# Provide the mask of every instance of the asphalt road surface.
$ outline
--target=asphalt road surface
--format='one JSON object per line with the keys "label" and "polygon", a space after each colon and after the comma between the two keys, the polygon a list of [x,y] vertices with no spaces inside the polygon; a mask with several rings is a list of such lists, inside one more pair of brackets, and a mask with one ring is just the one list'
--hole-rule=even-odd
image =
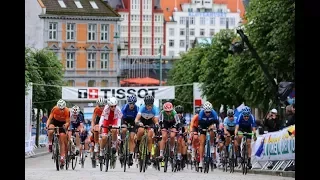
{"label": "asphalt road surface", "polygon": [[262,175],[252,174],[242,175],[242,173],[238,173],[236,172],[232,174],[224,172],[220,170],[216,169],[212,172],[206,174],[198,172],[186,168],[182,171],[175,173],[171,172],[171,167],[167,167],[169,172],[164,173],[162,168],[160,172],[151,167],[153,166],[149,166],[145,173],[140,173],[138,169],[135,165],[133,166],[124,173],[120,165],[119,161],[117,161],[116,169],[111,169],[110,168],[108,172],[100,171],[100,167],[92,168],[90,159],[88,156],[86,159],[84,168],[81,168],[78,163],[74,171],[71,167],[67,170],[63,170],[57,171],[53,162],[51,158],[51,154],[34,158],[25,159],[25,179],[28,180],[104,180],[108,179],[117,180],[133,179],[142,180],[184,180],[215,180],[213,179],[222,180],[291,180],[294,178],[277,176]]}

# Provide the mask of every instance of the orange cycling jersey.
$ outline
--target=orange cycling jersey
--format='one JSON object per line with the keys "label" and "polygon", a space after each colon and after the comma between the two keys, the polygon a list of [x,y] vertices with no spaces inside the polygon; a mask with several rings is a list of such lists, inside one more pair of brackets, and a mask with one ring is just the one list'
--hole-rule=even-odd
{"label": "orange cycling jersey", "polygon": [[96,116],[101,117],[101,115],[103,111],[104,110],[100,110],[102,109],[98,106],[97,105],[94,109],[94,114],[96,114]]}
{"label": "orange cycling jersey", "polygon": [[190,129],[192,132],[193,128],[198,128],[198,114],[194,115],[191,121],[190,125]]}
{"label": "orange cycling jersey", "polygon": [[70,120],[70,112],[68,108],[65,108],[61,110],[58,106],[55,106],[51,111],[49,118],[51,118],[52,120],[52,118],[58,121],[65,121]]}

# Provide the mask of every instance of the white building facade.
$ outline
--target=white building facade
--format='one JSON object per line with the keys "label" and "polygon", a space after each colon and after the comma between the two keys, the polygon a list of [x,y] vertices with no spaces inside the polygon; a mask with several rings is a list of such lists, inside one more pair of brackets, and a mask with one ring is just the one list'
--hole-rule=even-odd
{"label": "white building facade", "polygon": [[222,29],[232,29],[236,28],[241,20],[240,14],[240,10],[237,10],[237,12],[232,12],[227,8],[227,4],[215,4],[213,0],[192,0],[191,3],[186,3],[181,5],[182,11],[177,11],[177,7],[170,18],[170,22],[166,22],[166,48],[167,56],[178,57],[180,56],[180,53],[185,52],[190,48],[194,41],[196,37],[212,37]]}

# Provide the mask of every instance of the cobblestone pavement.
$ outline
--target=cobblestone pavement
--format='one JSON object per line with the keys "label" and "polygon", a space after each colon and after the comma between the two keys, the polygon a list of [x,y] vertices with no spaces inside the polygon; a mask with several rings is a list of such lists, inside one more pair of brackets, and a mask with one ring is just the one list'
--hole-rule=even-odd
{"label": "cobblestone pavement", "polygon": [[[236,172],[232,174],[223,172],[220,170],[215,169],[214,172],[210,172],[207,174],[193,171],[195,170],[185,169],[182,171],[174,173],[170,172],[164,173],[162,168],[160,172],[151,167],[153,166],[149,166],[145,173],[140,173],[134,164],[133,166],[124,173],[120,165],[119,161],[117,161],[116,169],[112,169],[107,172],[100,171],[100,167],[92,168],[90,159],[88,156],[86,159],[84,168],[81,168],[78,163],[75,170],[70,169],[68,170],[64,170],[56,171],[55,166],[51,158],[51,154],[34,158],[25,159],[25,179],[28,180],[106,180],[106,178],[116,180],[134,179],[143,180],[162,180],[166,179],[175,180],[215,180],[213,179],[222,180],[235,180],[233,179],[242,180],[292,180],[293,178],[288,177],[274,176],[251,174],[244,175]],[[170,166],[167,170],[171,170]]]}

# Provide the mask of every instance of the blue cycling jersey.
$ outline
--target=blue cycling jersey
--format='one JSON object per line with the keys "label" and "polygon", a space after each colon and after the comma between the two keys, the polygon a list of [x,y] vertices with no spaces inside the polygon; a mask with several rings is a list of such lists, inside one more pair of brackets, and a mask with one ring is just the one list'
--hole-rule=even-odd
{"label": "blue cycling jersey", "polygon": [[252,114],[250,115],[248,120],[246,120],[248,121],[244,120],[242,112],[237,119],[236,121],[236,125],[240,126],[239,127],[239,129],[251,129],[252,127],[256,127],[255,119],[254,118]]}
{"label": "blue cycling jersey", "polygon": [[204,110],[202,110],[199,112],[198,119],[200,121],[214,121],[214,123],[215,123],[218,130],[219,126],[219,120],[218,115],[215,110],[211,110],[211,114],[210,112],[209,116],[207,116]]}
{"label": "blue cycling jersey", "polygon": [[155,117],[159,118],[159,108],[154,105],[153,106],[151,110],[150,111],[147,109],[145,105],[141,105],[139,108],[138,114],[140,114],[142,118],[147,119],[153,119],[151,118]]}
{"label": "blue cycling jersey", "polygon": [[75,119],[73,115],[70,116],[70,122],[74,124],[79,124],[84,122],[84,116],[83,118],[82,114],[78,114],[77,118]]}
{"label": "blue cycling jersey", "polygon": [[134,108],[131,110],[130,111],[129,104],[127,104],[123,106],[121,110],[122,114],[123,114],[122,118],[125,119],[135,119],[136,115],[138,114],[139,108],[138,106],[134,105]]}
{"label": "blue cycling jersey", "polygon": [[234,131],[235,129],[237,116],[236,118],[235,116],[233,120],[231,120],[227,117],[225,117],[224,120],[224,127],[226,127],[226,129],[230,131]]}

